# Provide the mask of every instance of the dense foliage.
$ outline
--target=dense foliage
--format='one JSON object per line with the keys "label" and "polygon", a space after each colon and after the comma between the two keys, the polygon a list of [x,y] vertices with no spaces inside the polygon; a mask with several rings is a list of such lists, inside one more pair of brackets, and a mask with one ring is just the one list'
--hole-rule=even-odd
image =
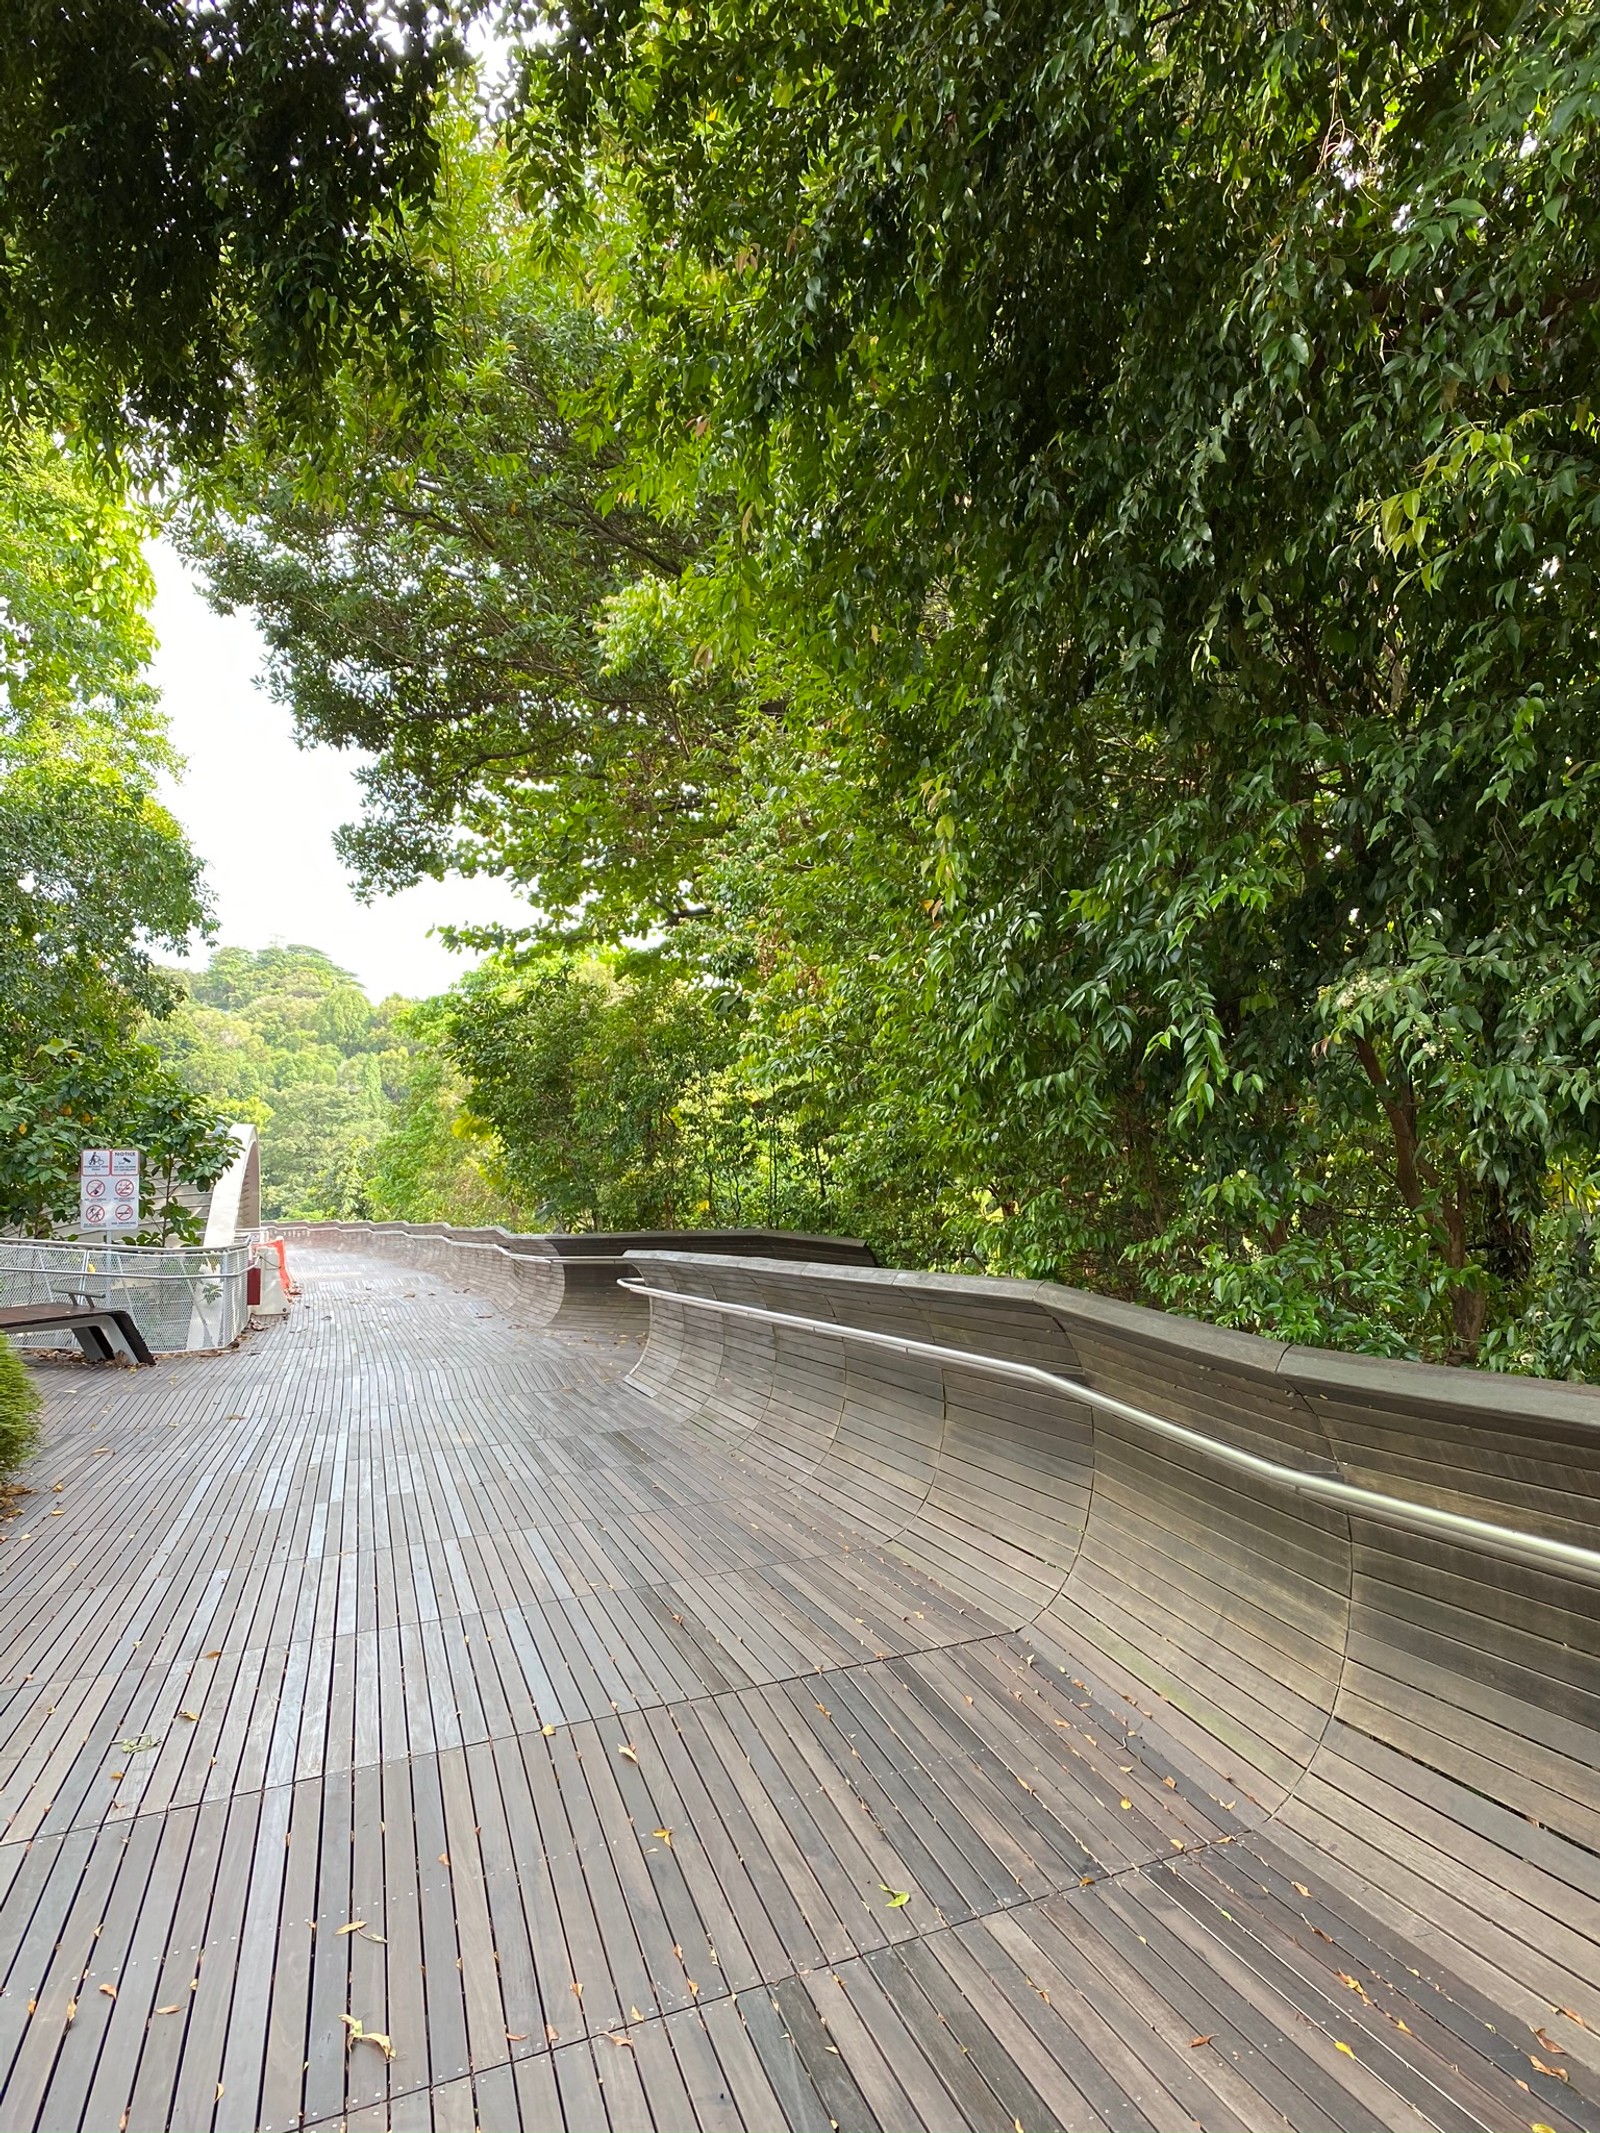
{"label": "dense foliage", "polygon": [[[989,6],[665,8],[626,0],[567,10],[529,53],[517,144],[521,218],[499,188],[497,156],[455,135],[437,242],[453,277],[449,378],[426,427],[371,403],[353,371],[336,455],[235,455],[223,515],[195,531],[225,598],[256,606],[277,634],[282,685],[310,731],[379,752],[375,818],[353,841],[376,881],[468,859],[527,884],[553,933],[619,949],[649,932],[656,971],[513,957],[450,1026],[470,1105],[497,1105],[509,1165],[562,1129],[575,1160],[589,1088],[667,1117],[654,1067],[714,1015],[723,1049],[693,1087],[734,1088],[822,1162],[891,1253],[1055,1274],[1291,1337],[1562,1372],[1600,1373],[1591,1231],[1600,1145],[1595,582],[1600,472],[1590,393],[1600,315],[1600,24],[1556,9]],[[667,1012],[630,1035],[640,1085],[610,1084],[610,1024]]]}
{"label": "dense foliage", "polygon": [[375,1145],[389,1123],[389,1106],[406,1085],[410,1051],[399,1026],[402,1002],[370,1003],[354,978],[315,948],[287,946],[262,950],[218,949],[202,971],[179,974],[183,1000],[150,1034],[171,1069],[232,1120],[255,1123],[262,1131],[262,1213],[266,1220],[364,1216],[367,1212],[367,1177]]}
{"label": "dense foliage", "polygon": [[364,339],[424,369],[431,349],[432,294],[407,253],[402,216],[427,204],[437,163],[430,116],[459,46],[451,22],[428,0],[380,8],[361,0],[78,1],[10,0],[0,52],[0,402],[14,417],[78,420],[105,446],[204,456],[226,431],[231,408],[245,399],[301,419],[315,411],[316,387],[342,355]]}
{"label": "dense foliage", "polygon": [[35,1451],[38,1440],[36,1416],[40,1403],[39,1395],[18,1353],[4,1336],[0,1336],[0,1485]]}
{"label": "dense foliage", "polygon": [[172,815],[156,800],[156,776],[172,762],[154,697],[142,674],[152,643],[144,611],[151,590],[139,546],[144,525],[47,445],[32,440],[0,462],[0,1225],[44,1230],[76,1213],[78,1149],[86,1143],[136,1144],[147,1152],[157,1233],[173,1225],[172,1192],[179,1183],[210,1183],[232,1156],[225,1134],[134,1033],[143,1018],[165,1012],[173,994],[153,959],[157,948],[179,949],[205,916],[197,862]]}

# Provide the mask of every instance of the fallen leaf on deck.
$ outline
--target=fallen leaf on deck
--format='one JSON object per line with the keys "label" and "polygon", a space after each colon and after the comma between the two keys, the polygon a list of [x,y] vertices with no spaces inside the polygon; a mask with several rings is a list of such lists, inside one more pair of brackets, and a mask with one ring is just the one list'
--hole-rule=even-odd
{"label": "fallen leaf on deck", "polygon": [[378,2047],[387,2061],[392,2061],[396,2055],[389,2034],[378,2032],[362,2032],[360,2040]]}
{"label": "fallen leaf on deck", "polygon": [[178,1714],[180,1718],[192,1722],[197,1722],[201,1715],[198,1711],[182,1708]]}
{"label": "fallen leaf on deck", "polygon": [[1131,1810],[1132,1803],[1130,1799],[1124,1797],[1119,1800],[1119,1805],[1122,1810]]}
{"label": "fallen leaf on deck", "polygon": [[616,1750],[617,1754],[633,1763],[638,1764],[638,1752],[631,1743],[618,1746]]}
{"label": "fallen leaf on deck", "polygon": [[672,1839],[672,1832],[670,1828],[657,1828],[652,1833],[655,1837],[663,1842],[667,1847],[671,1849]]}
{"label": "fallen leaf on deck", "polygon": [[886,1908],[896,1908],[905,1906],[909,1901],[911,1891],[894,1891],[886,1884],[879,1883],[880,1887],[889,1898]]}
{"label": "fallen leaf on deck", "polygon": [[175,2014],[181,2011],[179,2003],[166,2006],[159,2007],[154,2010],[156,2015],[163,2016]]}
{"label": "fallen leaf on deck", "polygon": [[109,1780],[114,1783],[121,1781],[125,1774],[122,1770],[108,1772]]}
{"label": "fallen leaf on deck", "polygon": [[150,1734],[145,1734],[134,1738],[125,1737],[118,1740],[117,1746],[125,1752],[131,1754],[147,1752],[160,1745],[158,1737]]}
{"label": "fallen leaf on deck", "polygon": [[74,1998],[67,2003],[65,2019],[68,2026],[75,2020],[78,2007],[78,2001]]}
{"label": "fallen leaf on deck", "polygon": [[1573,2009],[1565,2007],[1557,2007],[1555,2012],[1583,2027],[1587,2027],[1583,2017]]}
{"label": "fallen leaf on deck", "polygon": [[527,2037],[528,2033],[515,2033],[507,2031],[505,2034],[508,2041],[525,2041]]}
{"label": "fallen leaf on deck", "polygon": [[386,1937],[380,1934],[368,1932],[363,1932],[362,1936],[372,1943],[380,1945],[387,1945]]}
{"label": "fallen leaf on deck", "polygon": [[214,1660],[222,1657],[222,1651],[218,1648],[204,1653],[203,1657],[208,1660]]}
{"label": "fallen leaf on deck", "polygon": [[1211,2044],[1214,2040],[1214,2033],[1193,2036],[1190,2040],[1190,2048],[1196,2048]]}
{"label": "fallen leaf on deck", "polygon": [[366,1922],[361,1920],[347,1922],[337,1929],[336,1937],[364,1930]]}
{"label": "fallen leaf on deck", "polygon": [[1336,2050],[1352,2059],[1356,2056],[1352,2048],[1346,2043],[1341,2040],[1336,2040],[1335,2045]]}
{"label": "fallen leaf on deck", "polygon": [[439,1862],[448,1868],[450,1864],[449,1853],[441,1853],[439,1856]]}
{"label": "fallen leaf on deck", "polygon": [[1552,2067],[1533,2054],[1529,2054],[1530,2062],[1536,2071],[1545,2076],[1566,2082],[1570,2079],[1565,2070]]}
{"label": "fallen leaf on deck", "polygon": [[557,1729],[553,1724],[545,1724],[541,1730],[543,1736],[548,1737],[554,1735]]}
{"label": "fallen leaf on deck", "polygon": [[559,2041],[560,2033],[554,2026],[546,2024],[546,2034],[547,2042],[553,2045]]}
{"label": "fallen leaf on deck", "polygon": [[101,1994],[115,2000],[117,1996],[117,1990],[114,1986],[103,1982],[98,1989]]}
{"label": "fallen leaf on deck", "polygon": [[1176,1778],[1170,1775],[1163,1778],[1162,1783],[1168,1789],[1176,1789]]}
{"label": "fallen leaf on deck", "polygon": [[1560,2055],[1565,2053],[1566,2048],[1549,2035],[1547,2031],[1541,2027],[1534,2025],[1530,2025],[1539,2041],[1545,2048],[1554,2054]]}
{"label": "fallen leaf on deck", "polygon": [[1307,1886],[1295,1881],[1292,1885],[1300,1896],[1309,1900],[1311,1892]]}
{"label": "fallen leaf on deck", "polygon": [[617,2048],[634,2048],[633,2039],[624,2033],[615,2033],[606,2032],[607,2041]]}
{"label": "fallen leaf on deck", "polygon": [[584,1989],[582,1983],[575,1980],[570,1983],[570,1991],[581,2000]]}
{"label": "fallen leaf on deck", "polygon": [[215,2096],[215,2101],[220,2101],[224,2093],[225,2084],[219,2080],[216,2085]]}

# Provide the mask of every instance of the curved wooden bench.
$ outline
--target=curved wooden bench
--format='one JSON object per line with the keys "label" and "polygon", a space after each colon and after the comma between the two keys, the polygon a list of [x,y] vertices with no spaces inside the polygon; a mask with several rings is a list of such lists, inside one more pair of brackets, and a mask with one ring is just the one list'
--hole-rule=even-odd
{"label": "curved wooden bench", "polygon": [[1115,1704],[1131,1705],[1170,1758],[1364,1907],[1401,1950],[1424,1951],[1528,2031],[1563,2009],[1566,2062],[1600,2066],[1600,1401],[1593,1389],[1292,1348],[1045,1284],[677,1253],[630,1255],[653,1308],[649,1341],[632,1381],[775,1492],[825,1506],[845,1530],[931,1576]]}
{"label": "curved wooden bench", "polygon": [[288,1241],[376,1254],[436,1272],[462,1287],[495,1300],[528,1325],[604,1338],[643,1336],[649,1315],[643,1303],[618,1285],[630,1251],[687,1249],[705,1253],[872,1266],[877,1262],[871,1248],[859,1241],[769,1230],[526,1234],[495,1227],[467,1228],[441,1224],[369,1223],[309,1223],[284,1225],[279,1233]]}

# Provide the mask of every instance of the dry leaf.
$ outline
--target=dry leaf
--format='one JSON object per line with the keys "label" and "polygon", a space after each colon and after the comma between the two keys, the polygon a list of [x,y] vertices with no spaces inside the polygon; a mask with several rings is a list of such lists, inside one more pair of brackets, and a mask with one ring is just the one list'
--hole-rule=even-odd
{"label": "dry leaf", "polygon": [[202,1656],[207,1660],[215,1660],[222,1656],[221,1648],[209,1650]]}
{"label": "dry leaf", "polygon": [[584,1988],[581,1982],[575,1980],[570,1983],[570,1989],[575,1996],[581,2000]]}
{"label": "dry leaf", "polygon": [[360,2019],[348,2014],[342,2014],[339,2019],[347,2026],[353,2037],[358,2037],[364,2034],[363,2024]]}
{"label": "dry leaf", "polygon": [[78,2007],[78,2001],[74,1998],[67,2003],[65,2019],[68,2026],[75,2020]]}
{"label": "dry leaf", "polygon": [[108,1773],[110,1781],[114,1783],[121,1781],[125,1775],[125,1771],[117,1770]]}
{"label": "dry leaf", "polygon": [[652,1834],[670,1849],[672,1844],[672,1830],[664,1827],[655,1829]]}
{"label": "dry leaf", "polygon": [[889,1885],[880,1883],[880,1887],[889,1898],[886,1908],[897,1908],[905,1906],[909,1901],[910,1891],[896,1891],[891,1889]]}
{"label": "dry leaf", "polygon": [[544,1737],[553,1736],[557,1729],[553,1724],[545,1724],[541,1730]]}
{"label": "dry leaf", "polygon": [[1295,1881],[1292,1885],[1300,1896],[1309,1900],[1311,1892],[1307,1886]]}
{"label": "dry leaf", "polygon": [[1552,2053],[1558,2055],[1564,2055],[1566,2048],[1549,2035],[1545,2029],[1534,2025],[1533,2032],[1543,2046]]}
{"label": "dry leaf", "polygon": [[1353,2059],[1355,2055],[1352,2048],[1346,2043],[1340,2040],[1336,2040],[1335,2047],[1339,2052]]}
{"label": "dry leaf", "polygon": [[380,1934],[364,1931],[362,1936],[371,1943],[379,1945],[387,1945],[386,1937]]}
{"label": "dry leaf", "polygon": [[634,2049],[634,2044],[632,2038],[624,2033],[614,2033],[606,2032],[607,2041],[615,2047]]}
{"label": "dry leaf", "polygon": [[1529,2053],[1530,2061],[1535,2070],[1546,2077],[1558,2079],[1564,2082],[1568,2081],[1569,2077],[1565,2070],[1555,2068],[1547,2064],[1535,2055]]}
{"label": "dry leaf", "polygon": [[366,1922],[361,1919],[347,1922],[337,1929],[336,1937],[364,1930]]}
{"label": "dry leaf", "polygon": [[559,2042],[560,2032],[554,2026],[546,2024],[546,2034],[547,2042],[553,2045]]}
{"label": "dry leaf", "polygon": [[1192,2036],[1190,2042],[1190,2048],[1196,2048],[1211,2044],[1214,2040],[1214,2033]]}
{"label": "dry leaf", "polygon": [[1540,2122],[1531,2122],[1530,2133],[1554,2133],[1554,2129]]}
{"label": "dry leaf", "polygon": [[638,1760],[638,1754],[636,1749],[631,1743],[618,1746],[616,1752],[625,1759],[637,1764]]}
{"label": "dry leaf", "polygon": [[150,1734],[145,1734],[134,1738],[125,1737],[118,1740],[117,1746],[125,1752],[131,1754],[146,1752],[157,1747],[159,1743],[158,1737]]}
{"label": "dry leaf", "polygon": [[179,1717],[190,1722],[197,1722],[202,1714],[198,1711],[185,1708],[180,1710]]}
{"label": "dry leaf", "polygon": [[1557,2007],[1555,2012],[1583,2027],[1587,2027],[1583,2017],[1573,2009],[1565,2007]]}
{"label": "dry leaf", "polygon": [[392,2061],[396,2055],[389,2034],[378,2032],[363,2032],[360,2040],[371,2044],[380,2049],[387,2061]]}
{"label": "dry leaf", "polygon": [[179,2003],[166,2006],[159,2007],[154,2010],[155,2014],[162,2016],[175,2014],[181,2011]]}
{"label": "dry leaf", "polygon": [[505,2034],[508,2041],[525,2041],[527,2037],[528,2033],[515,2033],[507,2031]]}
{"label": "dry leaf", "polygon": [[439,1862],[448,1868],[450,1864],[449,1855],[442,1852],[439,1856]]}
{"label": "dry leaf", "polygon": [[1169,1789],[1176,1789],[1176,1781],[1175,1777],[1168,1775],[1162,1779],[1163,1786]]}
{"label": "dry leaf", "polygon": [[117,1990],[114,1986],[103,1982],[98,1989],[101,1994],[113,2000],[117,1998]]}
{"label": "dry leaf", "polygon": [[220,2101],[224,2093],[224,2083],[219,2080],[216,2085],[215,2096],[215,2101]]}

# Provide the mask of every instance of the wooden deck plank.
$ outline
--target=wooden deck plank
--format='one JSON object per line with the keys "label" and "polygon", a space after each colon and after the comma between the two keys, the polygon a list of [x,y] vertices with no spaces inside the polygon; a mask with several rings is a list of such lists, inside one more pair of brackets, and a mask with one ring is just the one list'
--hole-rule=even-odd
{"label": "wooden deck plank", "polygon": [[[1552,2057],[1496,2000],[1492,1964],[1451,1968],[1478,1880],[1504,1869],[1548,1908],[1551,1986],[1573,1977],[1585,1943],[1560,1915],[1564,1845],[1600,1807],[1565,1743],[1587,1711],[1544,1712],[1539,1752],[1564,1758],[1557,1786],[1516,1728],[1548,1638],[1510,1635],[1465,1752],[1512,1773],[1544,1828],[1420,1782],[1417,1812],[1439,1814],[1438,1860],[1404,1849],[1400,1892],[1362,1883],[1366,1824],[1325,1774],[1272,1830],[1169,1732],[1153,1698],[1121,1703],[1098,1658],[1108,1625],[1018,1635],[988,1609],[1012,1571],[954,1503],[931,1506],[915,1546],[896,1531],[915,1494],[898,1479],[892,1369],[849,1372],[847,1463],[870,1489],[879,1533],[849,1532],[844,1493],[806,1491],[802,1428],[775,1464],[747,1432],[768,1426],[763,1394],[724,1445],[622,1384],[634,1346],[528,1330],[440,1276],[352,1255],[298,1256],[307,1292],[290,1323],[231,1354],[115,1376],[47,1365],[49,1414],[35,1497],[0,1546],[0,2127],[22,2133],[334,2128],[442,2133],[867,2133],[1204,2128],[1550,2125],[1558,2133],[1600,2133],[1600,2084],[1580,2051]],[[1361,1686],[1379,1735],[1331,1731],[1343,1767],[1391,1790],[1464,1604],[1420,1571],[1361,1629]],[[1250,1725],[1264,1655],[1316,1686],[1316,1611],[1272,1589],[1273,1550],[1307,1553],[1291,1520],[1262,1530],[1236,1613],[1252,1638],[1215,1670]],[[1202,1547],[1119,1585],[1130,1638],[1156,1636],[1165,1589],[1209,1590]],[[394,2057],[349,2040],[347,2015],[391,2038]],[[975,1486],[1026,1490],[1024,1455]],[[1137,1458],[1107,1484],[1127,1496]]]}

